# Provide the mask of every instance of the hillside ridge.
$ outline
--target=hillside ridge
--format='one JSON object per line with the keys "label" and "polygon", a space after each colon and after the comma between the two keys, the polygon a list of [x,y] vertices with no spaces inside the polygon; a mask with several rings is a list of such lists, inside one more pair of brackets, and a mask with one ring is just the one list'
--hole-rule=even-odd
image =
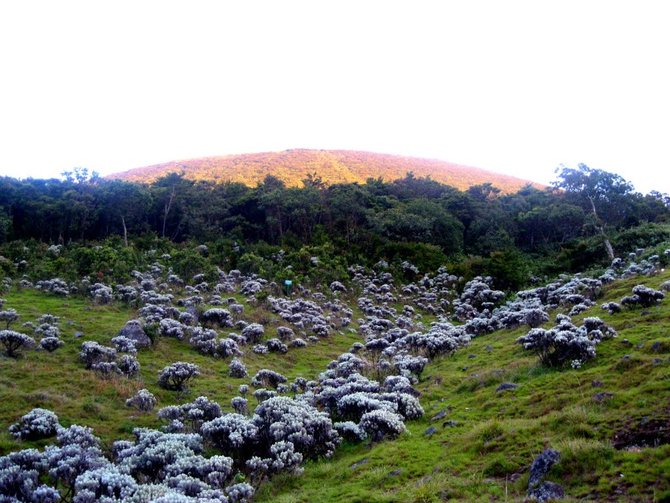
{"label": "hillside ridge", "polygon": [[544,187],[528,180],[483,169],[440,160],[360,151],[344,150],[288,149],[284,151],[215,156],[173,161],[137,168],[110,175],[106,178],[145,183],[150,183],[167,174],[183,172],[187,179],[220,182],[237,182],[254,187],[269,175],[277,177],[288,186],[303,186],[302,181],[310,175],[317,175],[328,185],[340,183],[363,183],[369,178],[381,178],[387,182],[405,177],[409,171],[417,177],[429,177],[439,182],[464,190],[474,185],[489,183],[499,188],[505,193],[514,193],[529,183],[538,188]]}

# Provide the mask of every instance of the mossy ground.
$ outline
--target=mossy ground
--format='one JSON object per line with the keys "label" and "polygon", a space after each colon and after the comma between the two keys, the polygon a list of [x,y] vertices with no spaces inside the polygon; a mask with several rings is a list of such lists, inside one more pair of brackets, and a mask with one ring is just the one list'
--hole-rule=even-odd
{"label": "mossy ground", "polygon": [[[580,316],[599,316],[619,332],[618,338],[604,341],[597,347],[597,358],[578,369],[547,369],[539,366],[537,358],[514,342],[525,329],[501,331],[474,339],[469,347],[429,363],[418,387],[426,414],[421,420],[408,422],[408,433],[396,440],[373,444],[343,445],[332,459],[307,463],[303,476],[279,476],[261,487],[256,500],[282,503],[332,501],[363,502],[405,502],[519,500],[524,498],[530,462],[547,446],[561,451],[561,462],[551,470],[548,479],[562,484],[570,500],[670,501],[670,445],[663,443],[654,447],[635,446],[635,433],[651,421],[670,424],[670,298],[660,305],[611,315],[596,306]],[[39,406],[55,410],[64,425],[76,423],[93,427],[107,444],[116,438],[129,438],[134,426],[161,426],[154,413],[143,414],[124,406],[125,399],[144,386],[157,395],[160,407],[206,395],[230,410],[229,402],[243,381],[227,377],[228,361],[200,355],[184,341],[160,338],[152,349],[139,351],[142,372],[139,380],[103,380],[83,368],[77,357],[81,340],[96,340],[107,345],[126,320],[136,317],[134,310],[118,306],[97,306],[77,298],[63,299],[28,290],[6,293],[7,305],[21,313],[21,322],[33,320],[45,312],[60,316],[65,346],[52,354],[34,350],[15,360],[0,356],[0,454],[50,442],[24,443],[11,439],[6,428],[29,409]],[[244,360],[251,375],[261,368],[275,369],[288,377],[315,378],[331,360],[349,348],[359,337],[346,331],[284,355],[256,355],[248,348]],[[203,374],[192,382],[186,395],[159,389],[155,381],[160,368],[179,359],[192,362],[200,366]],[[670,276],[667,271],[654,277],[620,281],[608,287],[599,302],[621,299],[639,282],[656,288]],[[273,326],[273,314],[247,305],[244,319],[267,317]],[[518,384],[517,389],[495,392],[502,381]],[[442,410],[446,416],[436,421],[430,419]],[[424,435],[430,426],[436,433]],[[85,335],[75,339],[75,331]]]}

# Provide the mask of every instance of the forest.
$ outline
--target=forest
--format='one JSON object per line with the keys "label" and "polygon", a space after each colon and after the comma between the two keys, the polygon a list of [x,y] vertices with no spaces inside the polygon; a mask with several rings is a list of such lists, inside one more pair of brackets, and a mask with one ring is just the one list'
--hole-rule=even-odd
{"label": "forest", "polygon": [[[381,259],[398,266],[407,260],[426,273],[445,265],[468,279],[483,273],[495,276],[503,288],[518,288],[534,277],[607,265],[613,257],[610,242],[618,254],[634,251],[638,246],[652,246],[668,238],[668,229],[662,225],[670,220],[670,196],[655,192],[643,196],[620,176],[583,165],[573,168],[562,165],[552,186],[541,190],[528,185],[514,194],[505,194],[487,182],[462,191],[410,173],[392,182],[369,178],[366,183],[326,185],[317,174],[306,177],[301,188],[288,188],[272,175],[253,188],[240,184],[188,180],[181,174],[170,174],[149,185],[105,179],[80,168],[64,173],[62,180],[0,178],[0,249],[5,274],[15,274],[17,265],[28,258],[18,242],[33,242],[35,253],[44,253],[40,245],[65,246],[67,253],[59,253],[60,262],[51,263],[53,275],[90,274],[121,280],[138,259],[135,250],[208,243],[212,261],[247,272],[304,280],[337,279],[352,264],[372,265]],[[176,265],[179,273],[191,273],[192,260],[187,257]],[[322,262],[322,279],[309,259],[316,254]]]}

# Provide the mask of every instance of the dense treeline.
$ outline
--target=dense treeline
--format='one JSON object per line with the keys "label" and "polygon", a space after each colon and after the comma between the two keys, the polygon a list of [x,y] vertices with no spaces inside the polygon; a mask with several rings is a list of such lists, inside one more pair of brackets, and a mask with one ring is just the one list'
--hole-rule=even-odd
{"label": "dense treeline", "polygon": [[254,189],[237,183],[220,183],[188,180],[174,173],[148,185],[101,179],[79,169],[65,175],[64,180],[45,180],[0,178],[0,242],[32,239],[54,244],[102,240],[116,235],[124,239],[150,234],[174,241],[214,242],[223,239],[240,245],[264,243],[292,250],[307,245],[328,245],[351,262],[408,259],[430,269],[455,258],[482,257],[490,261],[502,253],[507,263],[522,254],[546,258],[572,254],[569,260],[592,262],[606,259],[607,248],[585,246],[584,239],[607,243],[616,233],[647,223],[658,223],[670,221],[669,198],[659,192],[641,196],[622,177],[581,165],[577,168],[561,168],[555,187],[543,191],[529,186],[514,194],[505,195],[488,183],[463,191],[408,173],[405,178],[388,183],[372,178],[364,184],[344,184],[327,186],[315,175],[304,180],[304,188],[289,188],[271,175]]}

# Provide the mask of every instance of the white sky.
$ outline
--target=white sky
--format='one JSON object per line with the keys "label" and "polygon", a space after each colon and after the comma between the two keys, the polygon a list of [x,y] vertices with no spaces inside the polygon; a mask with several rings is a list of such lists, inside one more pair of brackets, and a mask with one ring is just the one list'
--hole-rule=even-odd
{"label": "white sky", "polygon": [[553,180],[556,165],[581,163],[621,174],[641,191],[670,192],[670,33],[665,1],[514,1],[348,1],[158,0],[61,1],[0,0],[0,175],[48,177],[80,165],[104,174],[166,161],[202,156],[301,148],[343,148],[436,158],[503,172],[542,182]]}

